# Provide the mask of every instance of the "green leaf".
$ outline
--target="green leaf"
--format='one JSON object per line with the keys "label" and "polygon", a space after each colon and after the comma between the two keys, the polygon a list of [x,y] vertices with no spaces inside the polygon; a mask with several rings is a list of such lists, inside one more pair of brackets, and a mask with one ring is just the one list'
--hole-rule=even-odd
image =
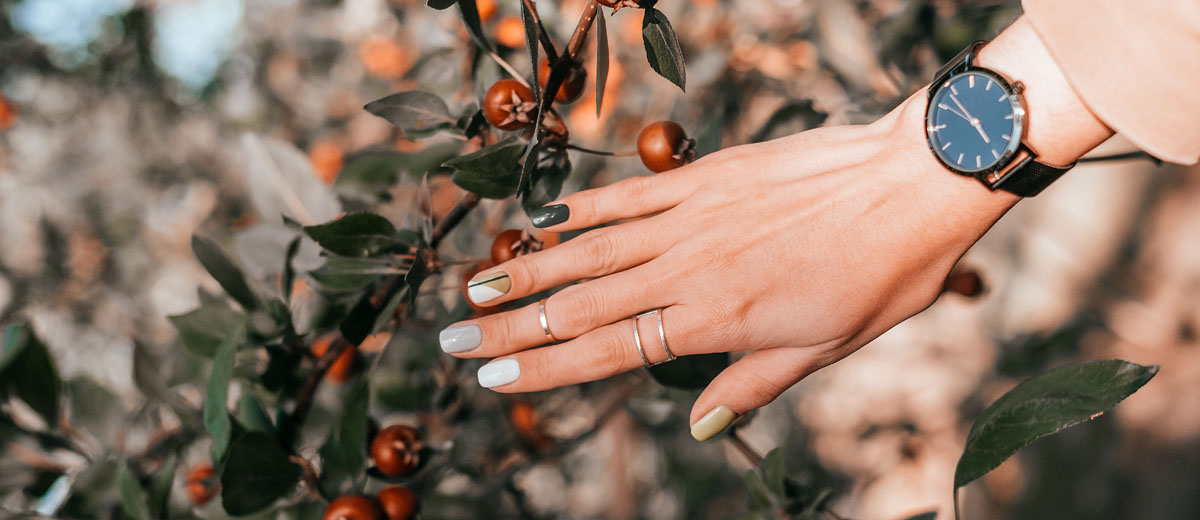
{"label": "green leaf", "polygon": [[336,220],[323,224],[304,227],[304,232],[325,249],[339,255],[351,257],[367,257],[380,254],[400,244],[395,226],[387,219],[377,214],[363,212],[348,214]]}
{"label": "green leaf", "polygon": [[310,277],[325,289],[336,292],[353,291],[358,291],[378,280],[381,276],[401,274],[396,268],[386,264],[382,264],[376,260],[345,257],[329,257],[323,267],[308,273]]}
{"label": "green leaf", "polygon": [[775,496],[781,497],[786,497],[784,483],[786,476],[786,472],[783,447],[778,447],[771,450],[764,458],[762,469],[766,484],[768,488]]}
{"label": "green leaf", "polygon": [[969,432],[965,449],[957,465],[955,476],[955,488],[960,487],[989,472],[1020,449],[1043,437],[1097,417],[1130,395],[1150,380],[1159,370],[1158,365],[1144,366],[1120,360],[1101,360],[1067,365],[1037,376],[1018,385],[984,410]]}
{"label": "green leaf", "polygon": [[648,372],[660,383],[667,386],[688,389],[700,389],[708,385],[729,363],[729,353],[712,353],[679,357],[676,360],[651,367]]}
{"label": "green leaf", "polygon": [[150,512],[153,518],[168,518],[168,513],[169,495],[174,480],[177,463],[177,457],[172,453],[153,480],[149,494],[149,498]]}
{"label": "green leaf", "polygon": [[745,479],[747,490],[750,496],[752,509],[768,509],[773,507],[773,503],[767,486],[761,473],[756,469],[749,469],[745,475]]}
{"label": "green leaf", "polygon": [[135,520],[149,520],[151,516],[147,494],[132,474],[128,464],[122,464],[118,473],[118,486],[122,507],[126,515]]}
{"label": "green leaf", "polygon": [[186,314],[167,316],[173,325],[178,329],[180,340],[184,347],[196,355],[206,358],[212,358],[231,330],[244,321],[244,315],[235,311],[224,305],[220,304],[203,306]]}
{"label": "green leaf", "polygon": [[458,0],[428,0],[427,5],[435,9],[440,10],[444,10],[454,5]]}
{"label": "green leaf", "polygon": [[647,8],[644,12],[642,26],[643,41],[647,59],[652,69],[662,76],[678,86],[681,90],[685,90],[686,72],[683,55],[675,32],[668,19],[662,12],[652,8]]}
{"label": "green leaf", "polygon": [[198,235],[193,235],[191,244],[194,254],[202,265],[209,273],[219,283],[229,296],[235,300],[247,311],[254,310],[260,307],[261,303],[256,295],[248,285],[240,268],[230,260],[216,243]]}
{"label": "green leaf", "polygon": [[295,273],[294,260],[300,248],[302,237],[296,236],[289,244],[285,255],[284,266],[281,275],[280,286],[281,293],[285,302],[290,302],[292,294],[292,288],[295,277]]}
{"label": "green leaf", "polygon": [[259,398],[252,393],[248,392],[244,392],[239,399],[236,410],[236,416],[239,423],[249,431],[257,431],[270,434],[276,434],[275,426],[266,412]]}
{"label": "green leaf", "polygon": [[596,77],[595,81],[596,93],[596,117],[600,117],[609,68],[609,44],[605,16],[601,15],[596,17],[597,30],[596,61]]}
{"label": "green leaf", "polygon": [[233,372],[234,356],[243,336],[245,326],[239,326],[228,333],[227,337],[217,350],[213,363],[212,372],[207,384],[203,415],[205,427],[212,440],[212,456],[215,461],[223,460],[231,435],[231,423],[226,406],[227,400],[228,385]]}
{"label": "green leaf", "polygon": [[[526,4],[522,1],[521,8],[521,12],[527,49],[527,53],[531,63],[531,71],[537,71],[539,66],[539,48],[538,27]],[[534,95],[534,100],[540,103],[541,97],[541,83],[535,76],[535,81],[530,82],[531,89]]]}
{"label": "green leaf", "polygon": [[230,445],[228,454],[221,468],[221,498],[226,512],[235,516],[246,515],[263,509],[294,488],[300,476],[300,468],[290,460],[289,454],[273,436],[259,432],[248,432],[237,439]]}
{"label": "green leaf", "polygon": [[445,102],[437,95],[420,91],[409,91],[393,94],[369,103],[363,109],[388,121],[403,132],[408,139],[430,135],[438,130],[454,128],[458,120],[450,112]]}
{"label": "green leaf", "polygon": [[937,514],[937,510],[933,511],[927,512],[908,517],[904,520],[936,520]]}
{"label": "green leaf", "polygon": [[6,328],[3,337],[3,351],[0,355],[0,396],[6,391],[10,391],[42,416],[48,426],[54,427],[58,424],[59,404],[62,383],[59,379],[53,360],[47,348],[34,334],[28,323],[17,323]]}
{"label": "green leaf", "polygon": [[520,178],[520,161],[525,151],[525,146],[514,136],[472,153],[455,158],[445,162],[444,166],[454,169],[453,181],[462,188],[486,198],[501,199],[509,197],[516,193]]}
{"label": "green leaf", "polygon": [[363,474],[367,458],[367,430],[370,388],[365,379],[359,379],[344,397],[342,415],[337,425],[330,433],[325,445],[321,447],[322,472],[318,486],[325,497],[336,497],[352,490],[354,478]]}

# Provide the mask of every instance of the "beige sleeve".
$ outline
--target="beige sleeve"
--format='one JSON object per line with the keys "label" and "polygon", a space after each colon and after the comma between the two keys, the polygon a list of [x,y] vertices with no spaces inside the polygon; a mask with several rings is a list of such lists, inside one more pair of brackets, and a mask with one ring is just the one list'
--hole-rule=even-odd
{"label": "beige sleeve", "polygon": [[1154,156],[1169,162],[1191,164],[1200,162],[1200,0],[1023,0],[1025,14],[1081,99],[1108,126]]}

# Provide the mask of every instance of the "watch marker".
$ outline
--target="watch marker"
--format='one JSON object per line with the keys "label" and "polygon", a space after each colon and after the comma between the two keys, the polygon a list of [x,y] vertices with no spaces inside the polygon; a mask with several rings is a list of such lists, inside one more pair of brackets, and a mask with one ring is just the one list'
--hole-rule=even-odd
{"label": "watch marker", "polygon": [[976,167],[979,168],[981,167],[981,157],[982,156],[978,155],[976,157]]}
{"label": "watch marker", "polygon": [[1013,114],[1008,114],[1004,116],[1004,119],[1009,120],[1013,119]]}
{"label": "watch marker", "polygon": [[954,95],[958,95],[958,92],[955,85],[951,85],[950,88]]}
{"label": "watch marker", "polygon": [[1011,136],[1008,134],[1002,134],[1002,138],[1007,141],[1007,140],[1011,140]]}
{"label": "watch marker", "polygon": [[949,147],[951,146],[951,142],[946,142],[940,149],[944,151],[945,150]]}
{"label": "watch marker", "polygon": [[960,153],[957,159],[956,163],[959,165],[961,165],[962,160],[964,156],[964,154],[962,153]]}
{"label": "watch marker", "polygon": [[993,84],[993,79],[992,81],[989,77],[988,81],[985,91],[989,91]]}
{"label": "watch marker", "polygon": [[999,153],[994,149],[992,149],[991,152],[996,159],[999,159]]}
{"label": "watch marker", "polygon": [[1000,98],[998,98],[998,101],[1002,102],[1006,100],[1007,96],[1007,95],[1002,94]]}

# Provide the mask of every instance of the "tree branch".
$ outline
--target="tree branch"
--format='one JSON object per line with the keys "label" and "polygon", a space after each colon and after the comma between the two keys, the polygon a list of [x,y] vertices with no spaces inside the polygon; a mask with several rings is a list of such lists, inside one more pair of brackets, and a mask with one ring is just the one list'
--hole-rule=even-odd
{"label": "tree branch", "polygon": [[479,204],[480,198],[477,194],[471,193],[467,193],[458,202],[435,226],[429,244],[430,249],[436,250],[438,246],[444,237],[465,218],[468,213]]}

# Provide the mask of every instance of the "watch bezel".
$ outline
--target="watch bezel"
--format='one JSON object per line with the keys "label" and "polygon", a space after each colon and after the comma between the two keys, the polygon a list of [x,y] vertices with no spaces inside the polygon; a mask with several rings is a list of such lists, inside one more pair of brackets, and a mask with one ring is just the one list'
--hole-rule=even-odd
{"label": "watch bezel", "polygon": [[[932,154],[944,167],[957,174],[978,179],[991,189],[995,189],[1007,175],[993,175],[1010,167],[1021,150],[1026,128],[1025,107],[1019,82],[1014,84],[997,72],[988,68],[971,65],[969,60],[964,60],[962,67],[939,75],[939,81],[930,87],[925,114],[923,121],[927,146]],[[937,152],[933,143],[931,116],[933,112],[933,100],[937,93],[948,86],[952,79],[967,73],[976,73],[984,75],[997,82],[1007,95],[1014,110],[1014,134],[1001,155],[992,166],[977,170],[965,169],[947,161]]]}

